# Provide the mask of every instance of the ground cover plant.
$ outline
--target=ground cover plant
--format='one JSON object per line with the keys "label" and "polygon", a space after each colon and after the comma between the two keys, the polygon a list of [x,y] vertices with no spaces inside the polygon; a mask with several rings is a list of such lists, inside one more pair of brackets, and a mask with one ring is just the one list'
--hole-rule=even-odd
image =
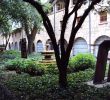
{"label": "ground cover plant", "polygon": [[[19,57],[14,56],[16,57],[12,59],[7,58],[7,63],[5,63],[5,68],[8,68],[8,70],[2,69],[0,69],[0,84],[2,84],[7,87],[10,92],[19,100],[110,100],[107,98],[110,98],[110,87],[108,86],[104,88],[101,88],[101,89],[93,87],[86,85],[86,82],[93,79],[94,75],[94,68],[92,67],[88,67],[84,70],[80,71],[82,70],[75,71],[71,70],[72,66],[67,68],[70,68],[67,75],[68,85],[69,86],[65,89],[63,89],[59,88],[58,81],[58,69],[57,69],[55,64],[42,64],[38,62],[42,59],[42,56],[39,54],[33,53],[35,54],[29,55],[28,59],[23,59]],[[43,74],[41,75],[32,75],[27,72],[31,67],[34,71],[43,70]],[[20,73],[16,73],[15,69],[13,70],[15,71],[10,71],[9,68],[13,69],[13,68],[22,68],[19,70],[23,71]],[[91,63],[87,60],[86,63],[88,64],[89,62],[89,64]],[[10,53],[13,51],[5,51]],[[76,61],[79,62],[79,59]],[[82,58],[82,54],[80,57]],[[17,55],[16,52],[15,55]],[[86,58],[88,59],[89,57]],[[81,64],[80,66],[82,67]],[[3,98],[2,100],[4,100]],[[17,59],[18,58],[20,59]],[[83,63],[82,64],[83,66]]]}
{"label": "ground cover plant", "polygon": [[6,61],[7,62],[9,60],[15,59],[16,58],[20,58],[20,52],[18,51],[12,50],[8,50],[6,51],[0,52],[0,66],[4,65]]}
{"label": "ground cover plant", "polygon": [[[16,75],[12,74],[14,75],[11,74],[9,78],[8,76],[8,79],[2,82],[9,88],[7,89],[11,90],[11,92],[15,94],[18,99],[19,97],[19,100],[32,100],[39,99],[43,100],[46,96],[46,99],[45,100],[51,99],[50,100],[56,99],[54,100],[60,99],[61,99],[61,98],[65,100],[69,98],[73,98],[75,96],[71,93],[75,92],[70,88],[76,85],[80,82],[82,83],[86,81],[91,79],[93,77],[93,73],[94,73],[92,69],[89,69],[84,72],[82,71],[77,73],[69,74],[68,75],[69,87],[66,91],[65,89],[64,93],[59,90],[58,87],[58,76],[56,75],[46,74],[42,76],[35,77],[31,77],[27,74]],[[5,75],[2,74],[2,79],[3,77],[4,76],[5,78]],[[70,94],[68,96],[68,91],[69,91]],[[71,89],[71,90],[67,90],[70,89]]]}
{"label": "ground cover plant", "polygon": [[[19,75],[18,74],[14,75],[15,74],[7,75],[9,76],[8,79],[3,80],[2,82],[14,95],[15,93],[15,97],[19,99],[17,100],[109,100],[110,96],[109,97],[110,91],[110,87],[108,86],[104,88],[97,88],[90,86],[86,85],[86,83],[85,82],[92,79],[93,77],[94,72],[93,69],[87,69],[87,70],[69,74],[67,78],[69,83],[67,89],[62,89],[58,87],[58,76],[56,75],[46,74],[42,76],[34,77],[29,77],[31,76],[27,74],[23,74]],[[6,74],[5,73],[1,73],[2,78],[5,78]]]}

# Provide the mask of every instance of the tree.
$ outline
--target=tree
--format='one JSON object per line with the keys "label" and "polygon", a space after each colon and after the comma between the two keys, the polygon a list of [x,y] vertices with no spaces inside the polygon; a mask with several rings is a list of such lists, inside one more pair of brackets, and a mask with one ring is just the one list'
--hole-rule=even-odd
{"label": "tree", "polygon": [[9,21],[9,17],[10,16],[6,15],[6,8],[3,7],[5,6],[0,3],[0,31],[3,37],[3,39],[4,37],[6,41],[4,47],[5,45],[5,49],[6,49],[9,41],[12,29],[11,26],[12,28],[12,23],[13,22]]}
{"label": "tree", "polygon": [[[75,37],[77,33],[84,21],[87,16],[92,9],[93,9],[94,5],[95,5],[101,1],[102,0],[91,0],[90,4],[86,9],[81,17],[79,23],[78,21],[78,25],[76,22],[78,10],[80,9],[83,4],[83,2],[86,0],[75,0],[78,2],[76,2],[74,7],[73,7],[72,11],[69,12],[69,8],[70,0],[63,0],[65,4],[65,13],[63,18],[61,32],[60,36],[61,44],[60,48],[61,52],[61,56],[59,52],[59,47],[56,41],[55,34],[53,28],[49,19],[45,12],[43,10],[42,6],[39,2],[32,0],[22,0],[29,3],[34,6],[41,16],[43,20],[43,23],[52,42],[55,54],[57,66],[59,70],[59,86],[62,88],[66,88],[67,86],[67,68],[69,60],[71,50],[72,50],[73,45]],[[66,49],[64,49],[64,43],[65,39],[64,41],[65,32],[67,24],[67,22],[72,14],[74,14],[74,20],[73,18],[72,28],[71,30],[69,42]]]}
{"label": "tree", "polygon": [[8,12],[7,12],[13,20],[14,22],[22,24],[21,25],[21,26],[24,30],[27,37],[28,45],[28,52],[29,54],[32,53],[33,49],[32,51],[33,46],[33,42],[35,38],[36,34],[39,30],[41,25],[41,18],[37,12],[33,7],[28,4],[23,2],[20,0],[4,0],[5,5],[6,3],[5,7],[7,5]]}
{"label": "tree", "polygon": [[13,30],[12,29],[13,23],[10,18],[10,17],[7,13],[7,9],[6,5],[3,5],[3,3],[0,3],[0,28],[1,36],[5,39],[3,40],[4,42],[5,51],[9,42],[10,37],[11,35],[17,33],[20,29],[21,31],[21,28],[17,28]]}
{"label": "tree", "polygon": [[[17,23],[20,23],[22,28],[23,28],[27,37],[28,43],[28,52],[29,54],[33,52],[32,47],[33,49],[33,42],[35,38],[36,34],[41,28],[42,21],[41,17],[35,9],[35,8],[30,5],[26,3],[21,0],[5,0],[1,1],[1,4],[5,6],[2,7],[4,7],[8,10],[6,10],[6,14],[10,16],[11,20],[12,20]],[[44,8],[46,12],[49,10],[50,6],[51,5],[47,4],[48,5],[47,7],[45,6]],[[40,3],[40,0],[39,1]]]}

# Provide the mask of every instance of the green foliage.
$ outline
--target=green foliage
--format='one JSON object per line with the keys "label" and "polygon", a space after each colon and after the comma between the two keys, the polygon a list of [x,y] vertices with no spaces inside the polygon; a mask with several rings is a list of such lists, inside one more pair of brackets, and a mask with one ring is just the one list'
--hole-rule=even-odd
{"label": "green foliage", "polygon": [[45,3],[45,6],[44,4],[43,8],[45,12],[46,13],[50,13],[52,8],[52,5],[49,3]]}
{"label": "green foliage", "polygon": [[69,74],[68,76],[68,80],[69,84],[68,82],[69,85],[76,84],[78,83],[87,81],[93,79],[94,74],[94,70],[90,68],[88,69],[84,70],[86,71],[81,71],[74,73]]}
{"label": "green foliage", "polygon": [[[5,79],[4,83],[12,93],[14,93],[18,99],[29,100],[41,99],[41,100],[45,99],[46,100],[74,100],[72,99],[79,100],[107,100],[110,96],[110,88],[109,86],[102,88],[97,88],[89,86],[83,83],[85,82],[92,79],[93,77],[94,71],[91,69],[86,69],[88,70],[78,72],[76,73],[68,74],[68,79],[69,85],[68,83],[68,88],[65,90],[58,88],[58,79],[57,75],[50,75],[52,74],[46,75],[48,74],[38,77],[30,77],[30,76],[26,74],[16,75],[12,75],[0,74],[0,77],[2,77],[2,79]],[[9,78],[4,78],[7,77]]]}
{"label": "green foliage", "polygon": [[40,72],[42,74],[58,74],[58,70],[56,66],[56,64],[40,64],[36,61],[32,59],[27,58],[29,59],[20,59],[22,58],[18,59],[10,60],[5,64],[5,68],[8,70],[20,70],[21,72],[25,72],[31,74],[32,71],[33,75],[39,74],[40,76]]}
{"label": "green foliage", "polygon": [[92,54],[77,54],[77,55],[71,58],[69,62],[69,65],[73,70],[74,71],[84,70],[90,68],[94,68],[95,66],[96,59],[95,58]]}
{"label": "green foliage", "polygon": [[21,63],[22,65],[22,60],[18,59],[13,59],[15,60],[8,60],[10,61],[6,62],[6,64],[5,68],[9,70],[17,70],[15,69],[20,68]]}
{"label": "green foliage", "polygon": [[25,72],[31,74],[31,72],[33,72],[35,76],[37,74],[41,75],[39,74],[45,74],[43,73],[48,74],[58,74],[58,70],[56,66],[56,64],[47,64],[39,63],[39,61],[41,61],[43,57],[42,56],[40,53],[33,53],[29,55],[27,59],[20,58],[21,54],[20,56],[20,52],[12,50],[8,50],[10,51],[5,51],[1,54],[1,58],[2,58],[4,59],[2,60],[7,59],[7,61],[4,65],[7,70],[14,70],[18,71],[18,70],[22,72]]}
{"label": "green foliage", "polygon": [[22,59],[17,59],[11,60],[7,62],[5,67],[6,67],[7,70],[17,70],[15,71],[19,72],[17,71],[24,72],[31,74],[31,72],[35,72],[37,69],[37,67],[36,62],[29,59],[25,59],[21,58]]}
{"label": "green foliage", "polygon": [[[77,85],[79,82],[83,84],[82,82],[84,82],[91,79],[93,76],[93,70],[91,69],[89,69],[87,70],[72,74],[68,74],[68,76],[69,86],[67,90],[62,90],[58,88],[58,76],[56,75],[50,75],[52,74],[46,75],[48,74],[38,77],[31,77],[28,75],[18,75],[14,77],[12,77],[4,82],[7,87],[14,93],[15,93],[18,98],[20,99],[22,98],[24,100],[27,98],[27,100],[32,100],[39,99],[44,100],[42,99],[49,100],[72,100],[72,98],[74,98],[76,92],[77,95],[77,88],[78,89],[80,89],[80,88],[78,87],[82,87],[81,88],[81,92],[80,91],[80,90],[78,92],[83,94],[83,90],[87,91],[88,90],[85,90],[89,88],[85,88],[80,86],[80,85],[81,84]],[[76,100],[78,100],[77,98]]]}
{"label": "green foliage", "polygon": [[20,58],[21,54],[20,55],[20,51],[12,50],[5,50],[2,54],[6,55],[10,55],[16,57],[16,58]]}
{"label": "green foliage", "polygon": [[58,74],[58,69],[56,65],[57,64],[46,64],[40,63],[36,65],[41,69],[45,71],[43,72],[46,74]]}
{"label": "green foliage", "polygon": [[[19,51],[11,50],[6,50],[0,53],[0,66],[7,66],[5,64],[10,60],[12,60],[16,58],[20,58],[20,52]],[[14,67],[14,66],[13,65],[13,67]],[[13,69],[13,68],[12,67],[12,69]]]}
{"label": "green foliage", "polygon": [[28,54],[28,58],[34,61],[37,61],[38,62],[42,60],[43,56],[39,53],[33,53],[29,55]]}
{"label": "green foliage", "polygon": [[[2,2],[1,0],[0,7],[1,9],[5,11],[5,16],[9,16],[6,18],[9,18],[15,22],[19,23],[20,21],[21,25],[25,26],[23,25],[28,25],[27,27],[31,29],[34,25],[35,25],[37,29],[40,29],[41,27],[42,20],[40,16],[34,7],[33,7],[29,4],[22,1],[24,0],[3,0]],[[45,4],[48,6],[44,7],[44,8],[47,12],[49,8],[49,4]]]}
{"label": "green foliage", "polygon": [[7,60],[16,58],[20,58],[20,52],[19,51],[11,50],[5,50],[7,51],[2,51],[4,52],[0,53],[0,59]]}
{"label": "green foliage", "polygon": [[4,8],[4,4],[0,3],[0,32],[5,33],[9,32],[11,27],[12,23],[9,21],[8,16],[7,17],[5,10],[6,12],[6,8]]}
{"label": "green foliage", "polygon": [[15,70],[15,71],[19,70],[19,71],[31,74],[30,71],[34,72],[32,73],[36,73],[36,74],[33,75],[35,75],[38,73],[47,74],[58,74],[58,70],[56,66],[56,64],[39,64],[37,60],[36,62],[35,58],[34,60],[30,58],[27,59],[19,58],[20,59],[16,58],[12,60],[7,60],[9,61],[5,62],[4,67],[6,70]]}

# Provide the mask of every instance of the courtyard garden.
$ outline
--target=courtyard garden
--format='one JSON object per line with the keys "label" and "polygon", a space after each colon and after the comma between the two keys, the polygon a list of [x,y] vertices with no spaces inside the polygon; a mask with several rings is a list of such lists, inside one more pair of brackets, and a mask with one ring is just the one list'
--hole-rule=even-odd
{"label": "courtyard garden", "polygon": [[[59,73],[55,63],[50,64],[40,63],[40,62],[42,59],[43,58],[41,54],[35,53],[29,55],[27,59],[21,58],[20,53],[19,51],[9,50],[11,51],[3,51],[0,55],[0,84],[2,84],[4,86],[14,95],[17,100],[109,100],[110,98],[110,86],[107,86],[102,88],[98,88],[91,86],[89,86],[85,83],[88,81],[93,79],[95,67],[96,60],[94,56],[90,54],[79,54],[74,57],[71,57],[69,61],[68,70],[67,69],[68,76],[67,74],[68,85],[67,89],[65,89],[59,88],[58,83],[58,73]],[[4,100],[3,96],[1,96],[0,100]],[[8,98],[5,100],[9,100]]]}

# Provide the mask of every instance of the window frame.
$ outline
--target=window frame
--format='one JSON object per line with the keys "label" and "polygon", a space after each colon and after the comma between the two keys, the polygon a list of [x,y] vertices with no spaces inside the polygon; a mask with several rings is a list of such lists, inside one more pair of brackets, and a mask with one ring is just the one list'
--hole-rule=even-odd
{"label": "window frame", "polygon": [[100,23],[107,22],[107,12],[106,11],[102,11],[100,12],[99,13],[100,19]]}

